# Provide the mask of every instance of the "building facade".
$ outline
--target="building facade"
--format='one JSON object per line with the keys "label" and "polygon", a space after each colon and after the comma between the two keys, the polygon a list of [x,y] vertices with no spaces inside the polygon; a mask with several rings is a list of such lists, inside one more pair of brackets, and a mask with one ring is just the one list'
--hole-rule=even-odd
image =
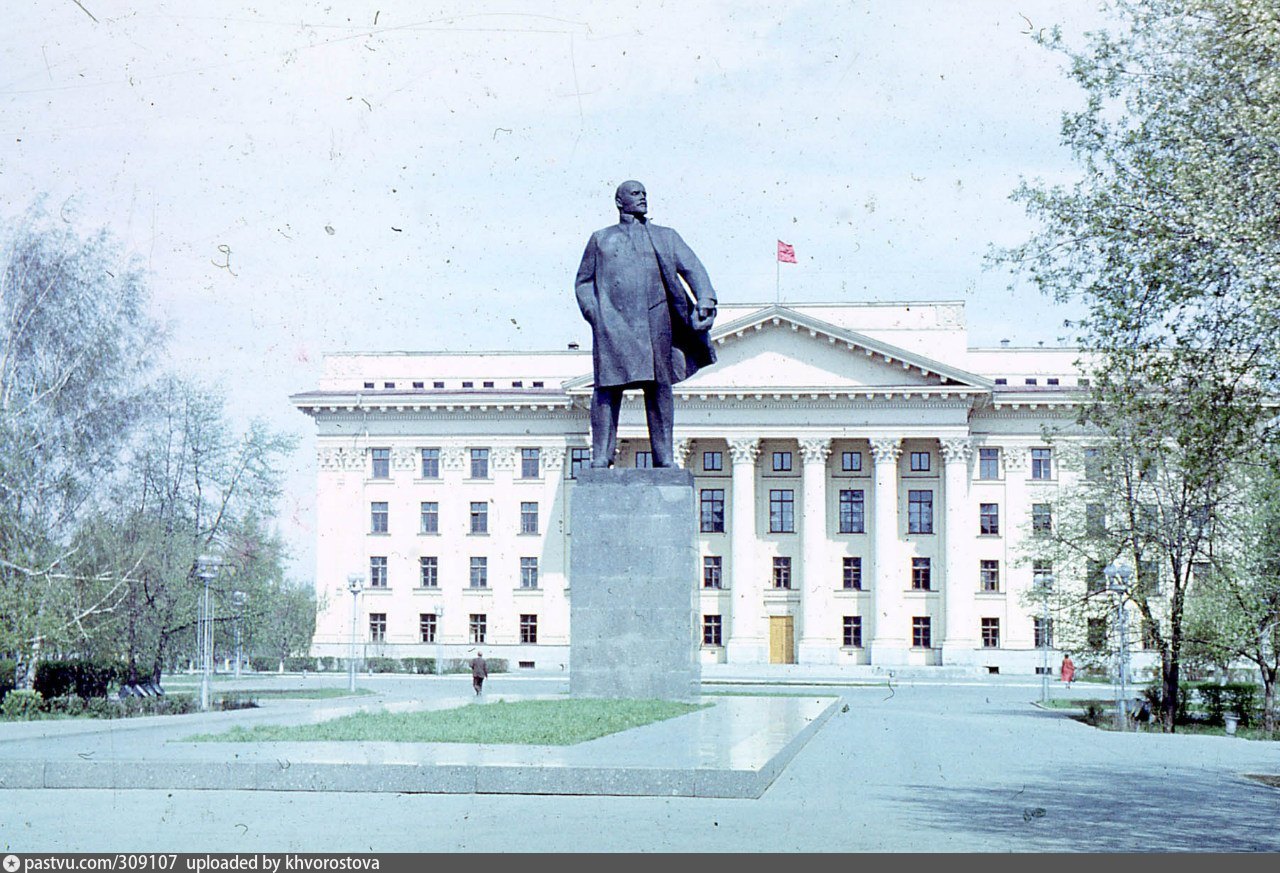
{"label": "building facade", "polygon": [[[694,475],[699,568],[689,583],[700,591],[704,662],[941,665],[1030,673],[1041,665],[1050,631],[1034,599],[1039,568],[1026,558],[1025,539],[1050,520],[1054,493],[1082,472],[1069,456],[1074,410],[1087,384],[1077,371],[1075,349],[969,348],[962,303],[723,306],[713,335],[720,361],[676,387],[676,454]],[[589,462],[590,351],[540,353],[394,353],[329,355],[319,388],[291,398],[317,425],[318,479],[317,589],[322,607],[312,648],[315,655],[346,656],[354,633],[364,656],[465,657],[479,648],[516,666],[568,667],[570,514],[577,468]],[[618,465],[647,465],[649,457],[642,402],[637,395],[623,405]],[[353,574],[364,588],[355,598],[347,592]]]}

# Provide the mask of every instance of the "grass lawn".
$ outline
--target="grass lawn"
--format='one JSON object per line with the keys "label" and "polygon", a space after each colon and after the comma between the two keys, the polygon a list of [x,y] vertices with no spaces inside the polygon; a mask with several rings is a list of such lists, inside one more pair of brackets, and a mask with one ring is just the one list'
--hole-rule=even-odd
{"label": "grass lawn", "polygon": [[292,689],[285,688],[236,690],[216,692],[218,696],[231,696],[243,698],[302,699],[326,699],[372,695],[374,691],[364,688],[357,688],[354,692],[350,691],[345,687],[298,688]]}
{"label": "grass lawn", "polygon": [[620,700],[572,699],[564,700],[537,700],[466,705],[452,709],[402,713],[381,711],[356,713],[314,725],[237,727],[226,733],[193,736],[188,741],[230,742],[333,741],[444,742],[494,744],[569,745],[682,715],[710,706],[655,700]]}

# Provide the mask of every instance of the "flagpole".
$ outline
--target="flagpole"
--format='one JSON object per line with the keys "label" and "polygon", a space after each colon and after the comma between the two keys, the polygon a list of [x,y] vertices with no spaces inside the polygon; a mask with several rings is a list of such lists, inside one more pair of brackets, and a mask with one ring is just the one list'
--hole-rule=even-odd
{"label": "flagpole", "polygon": [[776,276],[775,285],[775,305],[780,305],[780,266],[781,262],[780,258],[775,257]]}

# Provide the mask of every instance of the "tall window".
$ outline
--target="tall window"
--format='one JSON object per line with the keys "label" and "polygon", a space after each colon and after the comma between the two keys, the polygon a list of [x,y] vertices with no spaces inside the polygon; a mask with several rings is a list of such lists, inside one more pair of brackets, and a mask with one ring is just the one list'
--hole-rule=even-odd
{"label": "tall window", "polygon": [[591,458],[591,450],[588,448],[579,448],[570,448],[570,459],[569,472],[570,478],[576,478],[581,468],[589,466]]}
{"label": "tall window", "polygon": [[911,589],[927,591],[931,589],[931,559],[927,557],[916,557],[912,559]]}
{"label": "tall window", "polygon": [[912,646],[916,648],[932,648],[931,635],[931,618],[927,616],[916,616],[912,618]]}
{"label": "tall window", "polygon": [[1031,506],[1032,512],[1032,533],[1036,535],[1049,535],[1052,531],[1052,515],[1051,504],[1045,503],[1036,503]]}
{"label": "tall window", "polygon": [[470,559],[470,571],[469,584],[470,588],[477,589],[487,588],[487,557],[472,556]]}
{"label": "tall window", "polygon": [[489,478],[489,448],[471,448],[470,453],[471,479],[485,479]]}
{"label": "tall window", "polygon": [[1033,560],[1032,567],[1033,586],[1039,587],[1046,585],[1053,576],[1053,565],[1051,561],[1043,560]]}
{"label": "tall window", "polygon": [[792,470],[792,453],[788,451],[784,452],[772,452],[772,470],[776,472],[788,472]]}
{"label": "tall window", "polygon": [[653,467],[651,451],[637,451],[635,455],[635,468],[640,469],[650,469]]}
{"label": "tall window", "polygon": [[862,559],[858,556],[844,556],[842,560],[842,588],[848,590],[862,590]]}
{"label": "tall window", "polygon": [[1141,648],[1145,651],[1155,650],[1159,648],[1156,632],[1156,627],[1153,622],[1147,619],[1143,618],[1140,625]]}
{"label": "tall window", "polygon": [[487,613],[469,614],[469,634],[470,642],[474,644],[482,643],[486,642],[487,628]]}
{"label": "tall window", "polygon": [[1000,589],[1000,574],[999,561],[992,559],[982,559],[980,563],[980,591],[987,593],[997,593]]}
{"label": "tall window", "polygon": [[539,478],[541,474],[540,461],[540,449],[536,448],[521,448],[521,478],[528,479],[535,479]]}
{"label": "tall window", "polygon": [[424,588],[438,588],[438,558],[435,556],[422,556],[419,558],[420,572],[420,586]]}
{"label": "tall window", "polygon": [[475,534],[484,534],[488,532],[488,504],[484,501],[475,501],[470,503],[470,533]]}
{"label": "tall window", "polygon": [[930,470],[930,453],[926,451],[924,452],[910,452],[910,470],[913,472],[926,472]]}
{"label": "tall window", "polygon": [[419,613],[419,622],[420,642],[425,643],[434,643],[436,640],[437,626],[437,616],[432,613]]}
{"label": "tall window", "polygon": [[426,534],[434,534],[439,532],[439,511],[438,502],[430,501],[425,501],[420,503],[420,532]]}
{"label": "tall window", "polygon": [[538,558],[535,556],[520,558],[520,586],[524,589],[534,589],[538,588],[539,580],[539,571]]}
{"label": "tall window", "polygon": [[1087,634],[1086,638],[1087,644],[1090,649],[1098,650],[1105,649],[1107,642],[1107,622],[1105,618],[1097,617],[1092,617],[1087,619]]}
{"label": "tall window", "polygon": [[1053,648],[1053,622],[1052,618],[1046,619],[1043,617],[1035,617],[1033,621],[1034,637],[1034,647],[1039,648]]}
{"label": "tall window", "polygon": [[770,532],[794,533],[794,491],[789,489],[770,489]]}
{"label": "tall window", "polygon": [[538,618],[536,614],[520,614],[520,642],[523,644],[536,644],[538,641],[537,637],[538,633]]}
{"label": "tall window", "polygon": [[999,479],[1000,467],[1000,454],[998,448],[990,447],[981,447],[979,451],[979,462],[978,479],[993,480]]}
{"label": "tall window", "polygon": [[724,532],[725,528],[724,519],[724,506],[725,494],[724,489],[700,489],[700,532]]}
{"label": "tall window", "polygon": [[999,534],[999,513],[998,504],[992,503],[980,503],[980,534],[987,535],[995,535]]}
{"label": "tall window", "polygon": [[772,561],[773,565],[772,580],[774,589],[791,589],[791,557],[774,557]]}
{"label": "tall window", "polygon": [[423,448],[421,451],[421,478],[426,479],[435,479],[440,477],[440,452],[439,448]]}
{"label": "tall window", "polygon": [[842,643],[843,647],[862,648],[862,620],[861,616],[843,616],[843,636]]}
{"label": "tall window", "polygon": [[703,454],[703,470],[707,472],[723,471],[723,457],[722,452],[716,451],[705,451]]}
{"label": "tall window", "polygon": [[865,506],[863,490],[844,489],[839,491],[839,533],[859,534],[865,532]]}
{"label": "tall window", "polygon": [[387,618],[386,613],[370,613],[369,618],[369,640],[372,642],[381,642],[385,641],[387,626]]}
{"label": "tall window", "polygon": [[862,453],[854,451],[847,451],[841,453],[841,468],[842,472],[860,472],[862,469]]}
{"label": "tall window", "polygon": [[722,646],[722,616],[717,614],[711,614],[709,615],[703,615],[703,645],[708,646]]}
{"label": "tall window", "polygon": [[370,587],[375,588],[384,588],[388,587],[388,569],[387,558],[384,556],[375,556],[370,558]]}
{"label": "tall window", "polygon": [[908,533],[913,534],[933,534],[933,492],[929,490],[908,490]]}
{"label": "tall window", "polygon": [[722,588],[722,556],[703,556],[703,587],[710,589],[718,589]]}
{"label": "tall window", "polygon": [[1103,536],[1106,532],[1106,520],[1105,505],[1100,503],[1086,504],[1085,513],[1086,535],[1093,537]]}
{"label": "tall window", "polygon": [[980,619],[980,625],[982,645],[985,648],[998,648],[1000,645],[1000,622],[999,618],[989,617],[985,617]]}
{"label": "tall window", "polygon": [[520,534],[537,534],[539,530],[539,511],[537,502],[527,501],[520,502]]}
{"label": "tall window", "polygon": [[388,502],[371,502],[371,533],[388,533]]}
{"label": "tall window", "polygon": [[370,450],[371,454],[372,468],[372,478],[384,479],[390,477],[390,448],[374,448]]}
{"label": "tall window", "polygon": [[1053,478],[1052,467],[1052,450],[1048,448],[1032,448],[1031,453],[1031,479],[1048,480]]}
{"label": "tall window", "polygon": [[1097,447],[1086,447],[1083,452],[1084,460],[1084,473],[1086,481],[1091,482],[1097,482],[1102,479],[1103,471],[1103,461],[1102,450]]}

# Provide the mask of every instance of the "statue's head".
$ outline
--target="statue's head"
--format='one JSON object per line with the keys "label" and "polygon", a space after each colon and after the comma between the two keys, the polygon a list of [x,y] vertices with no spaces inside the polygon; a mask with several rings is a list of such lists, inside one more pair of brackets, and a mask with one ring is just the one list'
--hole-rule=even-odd
{"label": "statue's head", "polygon": [[641,216],[645,215],[647,211],[647,195],[643,184],[634,180],[627,180],[617,187],[615,197],[615,202],[620,213]]}

